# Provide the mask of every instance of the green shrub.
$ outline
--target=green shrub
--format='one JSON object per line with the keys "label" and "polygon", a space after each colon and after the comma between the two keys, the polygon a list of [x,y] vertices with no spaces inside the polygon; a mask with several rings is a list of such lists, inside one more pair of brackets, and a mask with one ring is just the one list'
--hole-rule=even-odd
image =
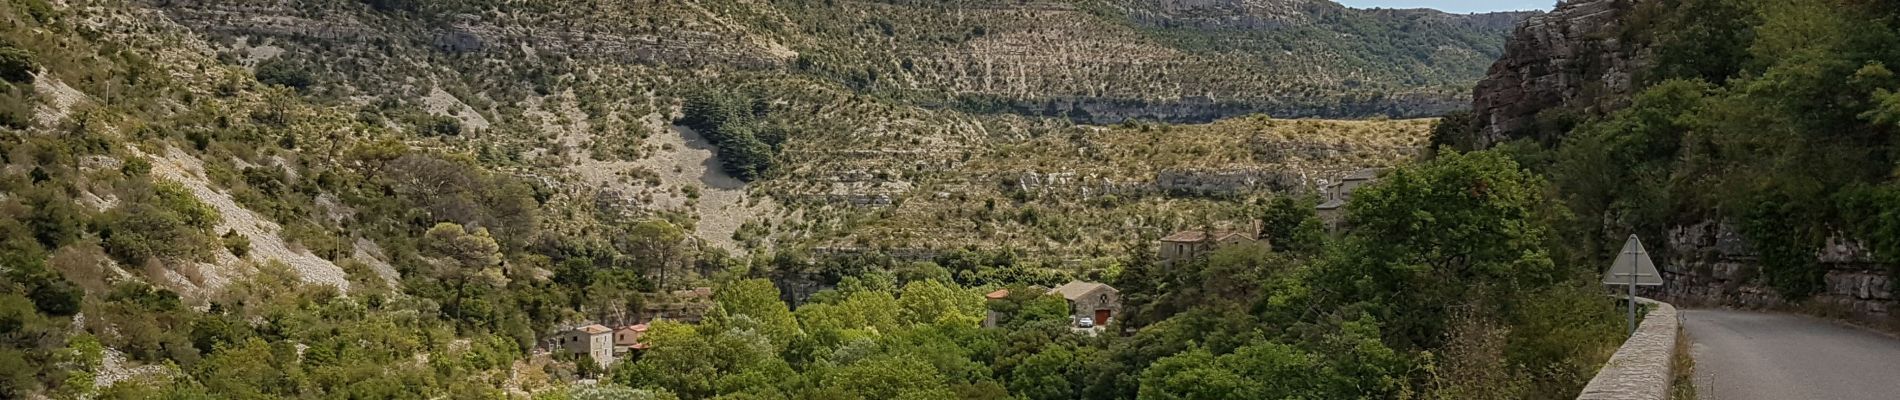
{"label": "green shrub", "polygon": [[250,249],[250,241],[247,236],[239,234],[233,230],[228,230],[221,238],[224,246],[236,256],[242,258],[247,256]]}
{"label": "green shrub", "polygon": [[6,45],[0,45],[0,79],[17,84],[30,84],[34,82],[34,73],[38,72],[40,67],[33,59],[33,55],[26,50]]}
{"label": "green shrub", "polygon": [[257,65],[255,74],[258,81],[263,83],[283,86],[301,90],[306,89],[314,83],[314,77],[310,71],[289,61],[278,59],[273,59],[262,62]]}

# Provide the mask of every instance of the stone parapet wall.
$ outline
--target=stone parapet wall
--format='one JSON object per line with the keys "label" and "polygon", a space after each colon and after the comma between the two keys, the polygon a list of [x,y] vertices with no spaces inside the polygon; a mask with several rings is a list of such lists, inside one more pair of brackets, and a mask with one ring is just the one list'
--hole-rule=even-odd
{"label": "stone parapet wall", "polygon": [[1652,307],[1636,331],[1618,350],[1578,396],[1578,400],[1663,400],[1669,398],[1674,376],[1673,365],[1680,321],[1676,308],[1669,304],[1643,298],[1637,298],[1638,302]]}

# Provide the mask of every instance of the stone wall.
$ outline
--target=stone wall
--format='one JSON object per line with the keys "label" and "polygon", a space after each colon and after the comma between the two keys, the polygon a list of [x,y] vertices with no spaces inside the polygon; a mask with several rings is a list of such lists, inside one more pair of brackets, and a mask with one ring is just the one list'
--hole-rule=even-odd
{"label": "stone wall", "polygon": [[1672,369],[1680,323],[1677,311],[1673,305],[1639,297],[1638,302],[1652,307],[1634,334],[1618,350],[1578,396],[1579,400],[1664,400],[1669,398],[1674,376]]}
{"label": "stone wall", "polygon": [[[1644,292],[1682,303],[1758,308],[1774,308],[1788,305],[1782,296],[1759,279],[1759,262],[1745,239],[1729,224],[1705,222],[1671,229],[1666,245],[1666,257],[1658,259],[1667,284],[1659,289],[1649,289]],[[1892,321],[1895,303],[1890,266],[1878,263],[1873,254],[1857,241],[1834,237],[1815,255],[1821,266],[1827,269],[1824,288],[1809,300],[1809,304],[1823,306],[1825,310],[1860,322],[1878,325]]]}

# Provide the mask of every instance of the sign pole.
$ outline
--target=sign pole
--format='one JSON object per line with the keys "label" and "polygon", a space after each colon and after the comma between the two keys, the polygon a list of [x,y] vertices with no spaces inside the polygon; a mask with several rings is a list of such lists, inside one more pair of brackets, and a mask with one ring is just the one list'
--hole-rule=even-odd
{"label": "sign pole", "polygon": [[[1636,286],[1662,286],[1666,283],[1661,279],[1661,275],[1636,236],[1632,234],[1610,268],[1604,274],[1602,284],[1611,286],[1616,285],[1627,285],[1626,293],[1628,294],[1627,324],[1629,333],[1633,335],[1637,326],[1636,315]],[[1617,279],[1620,275],[1626,279]]]}
{"label": "sign pole", "polygon": [[[1628,327],[1629,335],[1633,337],[1634,331],[1636,328],[1635,313],[1635,291],[1637,275],[1636,268],[1632,268],[1632,272],[1629,277],[1628,290],[1628,297],[1626,300],[1628,304]],[[1634,252],[1631,251],[1633,257]]]}

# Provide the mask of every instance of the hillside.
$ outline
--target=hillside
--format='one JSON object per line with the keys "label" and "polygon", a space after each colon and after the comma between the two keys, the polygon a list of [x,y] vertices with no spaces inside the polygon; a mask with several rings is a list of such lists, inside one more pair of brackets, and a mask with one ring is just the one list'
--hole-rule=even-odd
{"label": "hillside", "polygon": [[1900,274],[1900,222],[1895,219],[1900,191],[1900,143],[1896,142],[1895,94],[1900,88],[1891,67],[1900,64],[1900,53],[1884,43],[1900,36],[1895,4],[1844,1],[1674,0],[1636,1],[1570,1],[1521,27],[1505,55],[1478,86],[1471,116],[1457,115],[1433,142],[1473,148],[1501,148],[1548,175],[1569,209],[1586,222],[1569,231],[1572,257],[1596,264],[1632,232],[1657,243],[1669,285],[1657,293],[1689,301],[1749,307],[1784,307],[1889,327],[1900,326],[1892,310],[1900,285],[1889,283]]}
{"label": "hillside", "polygon": [[[1285,117],[1434,116],[1467,101],[1469,86],[1498,55],[1510,25],[1529,14],[1454,15],[1421,10],[1353,10],[1325,1],[1192,2],[1099,0],[1030,2],[1004,1],[905,2],[843,1],[596,3],[550,2],[377,2],[381,8],[341,0],[311,3],[167,1],[155,4],[183,24],[227,43],[241,37],[290,50],[282,56],[333,70],[341,80],[387,75],[376,62],[313,62],[363,58],[364,43],[377,46],[375,55],[397,55],[472,75],[536,82],[570,73],[583,64],[612,75],[632,64],[665,71],[634,75],[701,76],[729,71],[767,72],[805,77],[860,93],[938,108],[1065,117],[1087,122],[1112,123],[1131,118],[1200,122],[1256,112]],[[366,81],[338,95],[391,95]]]}
{"label": "hillside", "polygon": [[[1421,11],[1352,11],[1326,2],[1202,9],[1164,3],[843,3],[603,5],[596,9],[553,3],[525,3],[503,11],[482,3],[364,3],[346,1],[292,6],[272,2],[168,2],[154,5],[187,28],[210,39],[222,60],[258,70],[261,80],[289,79],[300,95],[361,113],[466,132],[441,145],[492,152],[503,166],[619,213],[668,213],[702,239],[736,253],[746,246],[788,240],[817,248],[868,244],[856,238],[869,232],[835,227],[882,204],[935,197],[941,184],[1001,191],[991,183],[1026,174],[1065,173],[1053,168],[989,166],[993,151],[1046,135],[1066,135],[1064,118],[1100,122],[1128,119],[1206,120],[1258,111],[1274,115],[1418,114],[1432,111],[1346,111],[1338,101],[1363,95],[1441,90],[1453,94],[1474,72],[1433,57],[1423,64],[1396,63],[1388,58],[1428,45],[1443,49],[1495,47],[1496,23],[1513,16],[1463,17]],[[750,115],[739,136],[669,126],[689,99],[718,96]],[[1309,187],[1348,168],[1391,164],[1387,159],[1335,163],[1331,159],[1292,173],[1302,175],[1275,189]],[[1208,15],[1292,18],[1276,27],[1162,22]],[[962,236],[883,244],[903,247],[955,248],[988,235]],[[1381,76],[1354,77],[1371,69],[1313,63],[1358,62],[1366,65],[1422,65],[1409,73],[1380,70]],[[1115,177],[1115,185],[1154,180],[1160,169]],[[1013,245],[1066,252],[1082,249],[1066,244],[1045,244],[1041,239]],[[1382,31],[1381,40],[1308,40]],[[1390,36],[1392,30],[1427,31],[1456,37]],[[724,168],[708,168],[706,157],[721,152]],[[1310,98],[1322,98],[1331,111],[1312,109]],[[1143,231],[1172,228],[1180,223],[1142,226]]]}
{"label": "hillside", "polygon": [[[1442,399],[1509,382],[1501,397],[1563,398],[1589,377],[1614,329],[1607,309],[1543,248],[1554,213],[1537,178],[1497,153],[1434,156],[1423,148],[1438,120],[1428,117],[1461,97],[1515,15],[1456,16],[1428,11],[1350,10],[1325,1],[1167,2],[561,2],[7,0],[0,11],[0,353],[0,398],[806,398],[1123,399],[1197,392],[1192,376],[1241,373],[1225,397],[1403,397],[1427,391]],[[1179,264],[1157,262],[1150,247],[1169,232],[1265,219],[1273,241]],[[588,323],[650,326],[649,353],[596,364],[563,352],[549,340]],[[1327,232],[1314,209],[1316,187],[1368,168],[1391,168],[1394,183],[1373,187],[1352,232]],[[1060,298],[1037,290],[1083,279],[1114,284],[1127,294],[1125,310],[1079,331]],[[993,330],[978,328],[991,306],[1019,312]],[[652,319],[652,308],[695,308],[705,315]],[[984,295],[1006,288],[1020,295],[985,305]]]}

